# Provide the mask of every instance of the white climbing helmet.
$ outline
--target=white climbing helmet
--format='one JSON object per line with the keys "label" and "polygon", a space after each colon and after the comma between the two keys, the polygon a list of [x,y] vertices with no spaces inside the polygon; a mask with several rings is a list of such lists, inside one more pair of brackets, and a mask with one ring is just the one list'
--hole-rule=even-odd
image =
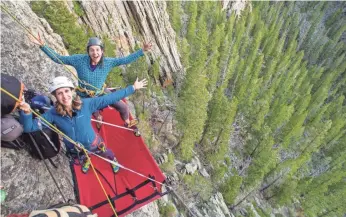
{"label": "white climbing helmet", "polygon": [[59,76],[55,78],[49,83],[49,92],[52,93],[56,90],[63,87],[67,87],[74,88],[74,86],[73,84],[67,77],[63,76]]}

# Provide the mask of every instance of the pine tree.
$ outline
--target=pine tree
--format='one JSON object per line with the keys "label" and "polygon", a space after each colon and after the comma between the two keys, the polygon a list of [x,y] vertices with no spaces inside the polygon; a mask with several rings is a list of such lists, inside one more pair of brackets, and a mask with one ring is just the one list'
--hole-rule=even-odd
{"label": "pine tree", "polygon": [[210,98],[206,87],[207,87],[208,80],[204,69],[207,58],[207,52],[205,48],[208,41],[208,34],[206,28],[204,16],[200,16],[198,22],[198,29],[196,37],[193,42],[193,45],[196,55],[193,54],[190,59],[190,63],[191,67],[188,69],[184,85],[179,98],[176,114],[178,121],[178,126],[182,133],[182,137],[180,143],[180,150],[183,159],[188,160],[191,158],[194,145],[200,138],[203,132],[204,125],[207,118],[207,105]]}
{"label": "pine tree", "polygon": [[[224,94],[217,89],[215,97],[210,101],[208,113],[208,120],[202,137],[201,144],[202,144],[208,160],[210,161],[212,165],[217,166],[225,157],[229,150],[229,140],[233,129],[232,125],[234,121],[235,115],[237,111],[238,101],[236,98],[233,98],[231,102],[229,101]],[[213,104],[213,102],[220,103],[218,104]]]}
{"label": "pine tree", "polygon": [[226,203],[230,205],[233,204],[234,201],[239,192],[242,181],[242,177],[235,175],[230,177],[225,181],[225,182],[223,186],[221,187],[222,191],[221,191],[225,200]]}
{"label": "pine tree", "polygon": [[217,26],[216,27],[215,31],[211,35],[209,39],[210,43],[209,49],[209,57],[207,69],[206,68],[208,79],[209,77],[208,90],[211,95],[214,92],[219,74],[218,64],[220,53],[219,54],[219,49],[221,42],[221,38],[223,38],[224,29],[224,25],[219,26],[221,27]]}
{"label": "pine tree", "polygon": [[181,61],[183,65],[185,68],[189,68],[189,63],[190,49],[191,49],[188,43],[186,38],[182,38],[180,42],[179,46],[180,45]]}
{"label": "pine tree", "polygon": [[277,161],[277,152],[276,150],[272,150],[273,141],[270,135],[268,135],[268,137],[263,139],[260,148],[259,152],[254,159],[253,158],[251,164],[249,167],[247,171],[247,175],[244,180],[243,184],[245,188],[246,189],[250,189],[259,186],[260,182],[267,173],[276,165]]}
{"label": "pine tree", "polygon": [[191,43],[194,39],[196,30],[197,20],[197,3],[193,1],[186,3],[188,8],[187,11],[188,16],[189,14],[189,21],[187,29],[186,37],[189,43]]}
{"label": "pine tree", "polygon": [[182,11],[181,6],[181,2],[179,1],[170,1],[168,2],[167,3],[167,10],[170,16],[170,20],[172,24],[172,26],[176,33],[179,35],[181,29],[182,23],[181,25],[180,15]]}
{"label": "pine tree", "polygon": [[291,177],[287,177],[283,184],[277,189],[273,191],[277,191],[267,199],[274,198],[275,202],[279,205],[285,205],[291,203],[293,198],[292,197],[296,192],[295,193],[298,184],[296,179],[295,179]]}

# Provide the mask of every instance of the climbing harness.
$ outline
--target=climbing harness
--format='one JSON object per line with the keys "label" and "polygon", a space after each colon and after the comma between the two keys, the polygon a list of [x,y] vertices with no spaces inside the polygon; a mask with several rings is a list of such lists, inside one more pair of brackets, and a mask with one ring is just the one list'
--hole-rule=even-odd
{"label": "climbing harness", "polygon": [[84,93],[91,97],[93,97],[101,95],[105,93],[106,84],[105,83],[102,87],[102,90],[101,88],[100,92],[92,90],[89,90],[84,87],[79,86],[75,87],[75,90],[79,92]]}

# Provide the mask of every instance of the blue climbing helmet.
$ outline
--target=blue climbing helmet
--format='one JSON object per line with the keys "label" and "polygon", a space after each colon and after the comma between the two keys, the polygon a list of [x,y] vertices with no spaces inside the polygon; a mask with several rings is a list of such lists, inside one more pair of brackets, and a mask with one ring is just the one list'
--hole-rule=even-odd
{"label": "blue climbing helmet", "polygon": [[89,47],[92,46],[100,46],[102,50],[103,48],[104,50],[104,46],[101,40],[102,39],[100,39],[97,37],[93,37],[89,38],[87,46],[87,52],[89,51]]}

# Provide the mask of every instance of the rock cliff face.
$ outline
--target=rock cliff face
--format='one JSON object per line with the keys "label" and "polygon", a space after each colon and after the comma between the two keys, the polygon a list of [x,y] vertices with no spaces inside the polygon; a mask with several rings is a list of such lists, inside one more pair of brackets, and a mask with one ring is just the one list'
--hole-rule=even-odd
{"label": "rock cliff face", "polygon": [[201,217],[212,217],[216,216],[221,217],[234,217],[233,214],[230,213],[223,199],[222,193],[218,192],[210,198],[206,203],[204,203],[202,207],[198,208],[194,206],[192,206],[192,210],[193,210],[196,216]]}

